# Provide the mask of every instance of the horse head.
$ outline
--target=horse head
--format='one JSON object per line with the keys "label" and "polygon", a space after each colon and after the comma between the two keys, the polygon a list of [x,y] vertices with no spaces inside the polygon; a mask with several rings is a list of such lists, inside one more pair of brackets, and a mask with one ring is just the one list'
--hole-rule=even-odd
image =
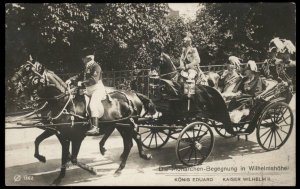
{"label": "horse head", "polygon": [[[161,56],[154,61],[153,60],[152,67],[155,68],[157,70],[159,70],[160,76],[161,78],[170,80],[174,80],[175,77],[177,77],[178,73],[177,69],[173,62],[169,56],[168,54],[162,53]],[[177,80],[176,78],[175,80]]]}
{"label": "horse head", "polygon": [[19,96],[23,93],[26,93],[30,91],[30,88],[27,88],[30,86],[30,82],[31,82],[34,76],[33,71],[34,68],[32,63],[29,61],[19,67],[11,78],[9,79],[8,84],[8,88],[10,92],[12,92],[13,95],[18,97]]}
{"label": "horse head", "polygon": [[15,95],[19,96],[20,92],[24,92],[27,94],[31,95],[38,94],[38,96],[47,97],[54,95],[60,92],[61,93],[65,92],[67,87],[65,83],[53,72],[45,68],[45,66],[38,62],[27,61],[25,64],[23,64],[11,78],[9,82],[13,84],[13,89],[15,89]]}

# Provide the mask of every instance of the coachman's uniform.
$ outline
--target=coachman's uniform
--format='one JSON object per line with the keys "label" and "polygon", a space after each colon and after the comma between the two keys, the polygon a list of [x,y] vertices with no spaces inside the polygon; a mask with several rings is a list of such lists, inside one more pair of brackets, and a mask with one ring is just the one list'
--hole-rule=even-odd
{"label": "coachman's uniform", "polygon": [[86,106],[90,108],[91,113],[91,117],[98,117],[98,118],[102,117],[104,113],[104,109],[101,101],[106,99],[106,93],[105,88],[102,81],[102,70],[98,63],[94,61],[89,61],[91,62],[88,62],[84,71],[80,74],[74,77],[73,79],[78,81],[79,80],[83,80],[82,82],[86,89],[85,100],[86,98]]}
{"label": "coachman's uniform", "polygon": [[98,126],[98,119],[104,115],[104,108],[102,102],[106,97],[106,91],[102,81],[102,71],[100,66],[94,60],[94,53],[92,49],[85,47],[82,51],[81,57],[85,67],[84,71],[80,74],[76,76],[69,79],[69,80],[65,82],[71,84],[71,80],[75,80],[78,81],[77,85],[82,87],[83,85],[86,89],[85,98],[87,110],[89,106],[90,113],[91,123],[91,128],[86,133],[86,135],[91,136],[99,135],[100,133]]}

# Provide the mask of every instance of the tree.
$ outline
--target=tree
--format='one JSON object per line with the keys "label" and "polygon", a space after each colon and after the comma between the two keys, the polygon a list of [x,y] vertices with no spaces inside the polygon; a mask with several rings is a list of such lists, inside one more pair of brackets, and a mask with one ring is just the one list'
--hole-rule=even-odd
{"label": "tree", "polygon": [[233,55],[240,57],[245,61],[250,59],[258,61],[263,60],[266,56],[266,51],[268,44],[273,37],[279,37],[289,39],[295,42],[295,5],[291,3],[224,3],[214,3],[212,4],[204,4],[205,8],[198,12],[196,20],[190,25],[192,26],[191,30],[195,37],[195,41],[200,47],[200,56],[204,58],[206,64],[221,64],[227,61],[228,56]]}
{"label": "tree", "polygon": [[[7,67],[7,71],[12,73],[12,67],[22,64],[30,53],[49,68],[54,70],[62,64],[58,64],[62,61],[65,68],[65,72],[79,71],[81,67],[81,60],[77,55],[79,50],[84,46],[94,46],[96,53],[96,57],[105,70],[131,69],[138,50],[154,38],[164,41],[167,36],[166,29],[163,25],[164,15],[167,15],[167,5],[146,3],[135,4],[131,3],[125,4],[118,3],[114,4],[84,4],[74,3],[52,4],[47,3],[41,4],[14,4],[6,4],[6,62],[13,66]],[[14,56],[16,54],[23,55],[22,59]],[[28,52],[23,52],[26,47]]]}

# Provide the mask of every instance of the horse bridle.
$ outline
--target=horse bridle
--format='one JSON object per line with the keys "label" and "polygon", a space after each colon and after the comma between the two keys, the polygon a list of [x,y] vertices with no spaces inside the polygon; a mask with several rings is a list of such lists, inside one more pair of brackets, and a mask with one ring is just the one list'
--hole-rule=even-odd
{"label": "horse bridle", "polygon": [[175,73],[177,73],[177,74],[169,80],[173,81],[176,81],[176,79],[175,79],[177,76],[179,74],[177,70],[175,71],[174,71],[167,73],[158,75],[161,77]]}
{"label": "horse bridle", "polygon": [[[50,100],[58,100],[68,95],[68,99],[61,111],[54,117],[50,117],[50,119],[51,121],[57,119],[63,114],[69,114],[81,118],[79,119],[84,119],[83,117],[76,114],[76,111],[75,114],[71,113],[68,112],[66,108],[69,104],[71,101],[74,107],[75,110],[75,108],[72,95],[72,88],[71,90],[69,85],[68,84],[67,91],[68,92],[63,92],[60,94],[56,96],[49,98],[41,98],[39,99]],[[44,84],[43,85],[44,87],[48,86],[52,86],[50,83],[46,72],[47,72],[45,68],[42,75],[36,71],[32,69],[33,73],[35,73],[40,79],[39,81]],[[38,84],[37,77],[36,79],[34,79],[31,81],[35,83],[33,84]],[[36,66],[29,61],[27,61],[32,67]],[[37,82],[35,82],[36,80]]]}

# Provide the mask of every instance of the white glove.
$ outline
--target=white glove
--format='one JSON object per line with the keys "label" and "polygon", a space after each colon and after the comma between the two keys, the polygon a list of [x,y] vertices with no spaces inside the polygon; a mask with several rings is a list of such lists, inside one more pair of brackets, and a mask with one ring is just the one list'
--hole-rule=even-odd
{"label": "white glove", "polygon": [[70,85],[71,84],[71,80],[68,79],[66,82],[67,85]]}
{"label": "white glove", "polygon": [[82,86],[82,82],[80,80],[77,84],[77,86],[81,87]]}

